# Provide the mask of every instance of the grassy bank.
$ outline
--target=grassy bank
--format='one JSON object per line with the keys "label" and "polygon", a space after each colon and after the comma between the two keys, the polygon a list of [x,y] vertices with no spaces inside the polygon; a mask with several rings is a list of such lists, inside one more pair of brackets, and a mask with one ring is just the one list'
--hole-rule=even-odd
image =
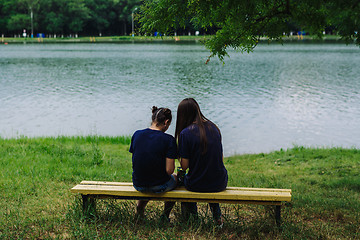
{"label": "grassy bank", "polygon": [[[21,38],[8,37],[0,38],[0,42],[8,44],[9,43],[118,43],[139,42],[143,43],[144,42],[193,42],[202,41],[210,38],[212,36],[202,35],[200,36],[165,36],[161,37],[131,36],[107,36],[103,37],[93,36],[80,37],[76,38],[72,37],[72,38],[67,37],[63,38],[59,37],[55,38]],[[283,39],[285,42],[290,41],[312,41],[319,42],[334,41],[340,41],[340,37],[333,35],[326,35],[320,40],[315,36],[308,36],[310,35],[300,36],[294,35],[292,36],[284,37]],[[263,41],[267,43],[268,42],[264,37]]]}
{"label": "grassy bank", "polygon": [[99,201],[98,212],[94,218],[88,219],[82,215],[79,196],[68,191],[71,187],[83,180],[131,181],[131,156],[128,152],[129,138],[123,137],[60,137],[58,138],[38,138],[0,139],[0,239],[140,239],[144,238],[155,239],[213,239],[217,238],[234,239],[360,239],[360,150],[335,148],[319,149],[296,147],[292,149],[264,154],[241,155],[225,158],[225,163],[229,173],[229,186],[291,188],[293,192],[293,201],[282,210],[283,227],[281,232],[274,225],[274,220],[263,206],[241,205],[221,205],[225,220],[224,229],[217,229],[213,224],[206,204],[200,204],[200,222],[184,223],[176,221],[180,211],[178,204],[171,215],[172,224],[165,226],[158,221],[162,204],[151,202],[147,210],[147,220],[141,224],[137,224],[133,221],[135,201],[105,200]]}

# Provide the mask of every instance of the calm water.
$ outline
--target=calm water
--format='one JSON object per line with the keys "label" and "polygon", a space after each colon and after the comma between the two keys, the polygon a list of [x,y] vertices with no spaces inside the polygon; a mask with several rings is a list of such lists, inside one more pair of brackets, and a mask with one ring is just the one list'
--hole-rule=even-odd
{"label": "calm water", "polygon": [[[215,58],[206,65],[204,63],[209,53],[201,44],[84,44],[0,45],[0,136],[4,138],[26,136],[87,135],[91,134],[110,135],[131,135],[136,129],[145,128],[150,124],[151,109],[153,105],[170,107],[173,111],[176,120],[176,106],[184,97],[193,97],[197,99],[205,116],[214,121],[222,131],[225,154],[266,152],[299,145],[320,147],[325,146],[360,147],[360,48],[343,44],[309,44],[259,45],[253,54],[231,53],[224,66]],[[167,133],[174,134],[174,123]]]}

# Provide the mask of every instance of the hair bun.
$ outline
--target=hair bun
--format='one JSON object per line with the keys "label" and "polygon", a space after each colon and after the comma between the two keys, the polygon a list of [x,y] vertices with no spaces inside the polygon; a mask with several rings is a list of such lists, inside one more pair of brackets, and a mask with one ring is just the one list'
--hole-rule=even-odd
{"label": "hair bun", "polygon": [[154,106],[152,108],[152,113],[155,113],[158,109],[158,107]]}

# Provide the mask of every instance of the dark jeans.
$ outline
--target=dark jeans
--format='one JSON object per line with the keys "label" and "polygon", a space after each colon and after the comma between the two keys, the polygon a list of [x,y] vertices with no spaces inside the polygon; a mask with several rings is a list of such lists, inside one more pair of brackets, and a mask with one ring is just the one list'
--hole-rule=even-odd
{"label": "dark jeans", "polygon": [[[182,202],[181,205],[181,211],[183,216],[186,220],[189,219],[190,215],[192,215],[195,217],[197,217],[197,203],[195,202]],[[209,204],[213,217],[214,220],[217,220],[221,218],[221,210],[219,204],[220,203],[209,203]]]}
{"label": "dark jeans", "polygon": [[148,187],[140,187],[133,185],[136,190],[141,192],[150,193],[162,193],[167,192],[174,189],[177,185],[177,182],[174,176],[175,175],[170,175],[170,180],[164,184],[156,186]]}

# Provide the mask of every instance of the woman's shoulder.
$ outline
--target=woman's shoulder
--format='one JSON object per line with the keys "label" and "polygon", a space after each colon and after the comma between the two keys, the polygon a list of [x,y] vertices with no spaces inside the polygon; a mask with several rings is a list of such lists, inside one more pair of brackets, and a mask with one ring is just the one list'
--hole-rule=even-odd
{"label": "woman's shoulder", "polygon": [[[138,130],[133,134],[133,138],[142,138],[157,139],[162,141],[164,140],[169,141],[175,141],[175,139],[172,135],[165,133],[161,131],[155,130],[149,129],[151,128],[147,128],[145,129]],[[162,138],[163,140],[161,140]]]}
{"label": "woman's shoulder", "polygon": [[175,138],[171,135],[167,133],[161,131],[155,130],[153,130],[149,129],[149,134],[151,134],[156,137],[162,139],[170,140],[174,140],[175,142]]}
{"label": "woman's shoulder", "polygon": [[196,124],[192,124],[182,130],[180,134],[180,137],[183,138],[192,138],[199,135],[199,128]]}
{"label": "woman's shoulder", "polygon": [[214,124],[214,123],[210,121],[206,121],[204,125],[209,129],[212,131],[214,131],[220,133],[220,131],[216,124]]}
{"label": "woman's shoulder", "polygon": [[172,139],[176,140],[175,139],[171,134],[165,133],[162,132],[162,134],[167,138]]}
{"label": "woman's shoulder", "polygon": [[198,129],[198,128],[197,124],[194,124],[194,123],[190,125],[182,130],[182,132],[186,133],[189,132],[193,131]]}
{"label": "woman's shoulder", "polygon": [[149,129],[150,128],[146,128],[144,129],[140,129],[135,131],[133,135],[136,135],[144,133],[148,131]]}
{"label": "woman's shoulder", "polygon": [[150,128],[146,128],[144,129],[136,130],[133,135],[132,137],[135,138],[144,138],[145,136],[145,138],[156,135],[163,132],[159,131],[151,130]]}
{"label": "woman's shoulder", "polygon": [[176,146],[176,142],[175,138],[171,135],[163,132],[161,132],[161,137],[160,136],[159,140],[161,139],[161,141],[167,144],[173,145]]}

